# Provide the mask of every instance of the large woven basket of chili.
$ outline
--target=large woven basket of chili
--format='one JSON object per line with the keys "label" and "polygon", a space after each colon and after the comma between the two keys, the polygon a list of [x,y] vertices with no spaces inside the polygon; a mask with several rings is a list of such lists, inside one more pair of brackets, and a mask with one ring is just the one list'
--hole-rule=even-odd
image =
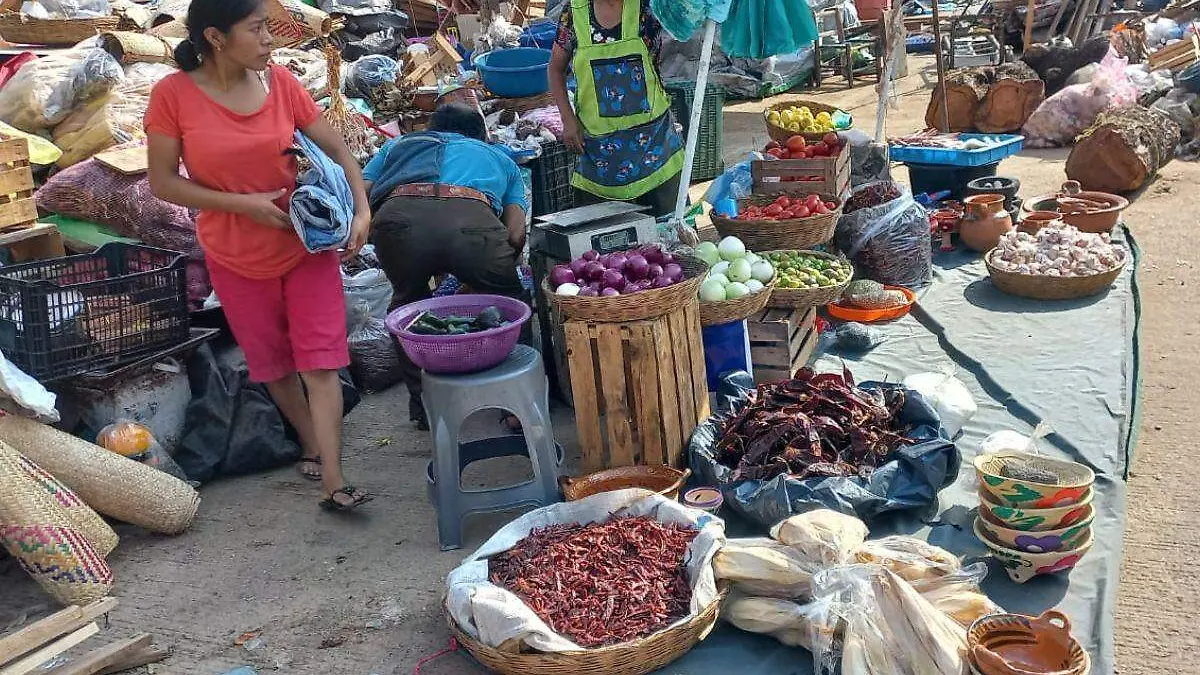
{"label": "large woven basket of chili", "polygon": [[719,485],[728,507],[767,528],[793,514],[824,508],[856,516],[866,521],[886,513],[926,507],[936,501],[938,492],[956,481],[962,457],[942,426],[937,412],[920,394],[896,384],[877,382],[855,383],[850,372],[818,374],[803,368],[793,379],[756,386],[748,374],[739,372],[724,377],[718,386],[715,413],[696,428],[689,442],[689,465],[701,483]]}
{"label": "large woven basket of chili", "polygon": [[711,518],[698,519],[695,512],[650,491],[633,489],[602,493],[578,501],[545,507],[511,522],[448,576],[450,586],[444,603],[449,627],[456,640],[483,665],[503,675],[644,675],[675,661],[708,635],[717,621],[722,595],[717,591],[711,565],[712,556],[724,541],[723,522]]}

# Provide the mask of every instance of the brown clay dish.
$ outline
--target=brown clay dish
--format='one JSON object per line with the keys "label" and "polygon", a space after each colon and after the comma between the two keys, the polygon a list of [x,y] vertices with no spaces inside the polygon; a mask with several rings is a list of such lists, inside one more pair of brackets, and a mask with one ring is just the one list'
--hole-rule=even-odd
{"label": "brown clay dish", "polygon": [[1090,669],[1090,660],[1086,652],[1070,634],[1070,622],[1066,615],[1051,609],[1038,617],[1014,614],[996,614],[977,619],[967,631],[968,658],[973,669],[983,675],[1086,675]]}
{"label": "brown clay dish", "polygon": [[1087,191],[1068,195],[1063,193],[1037,196],[1024,201],[1023,209],[1028,213],[1043,211],[1058,212],[1066,224],[1072,225],[1084,232],[1097,233],[1105,233],[1110,232],[1118,220],[1122,211],[1129,206],[1129,201],[1121,196],[1107,193]]}

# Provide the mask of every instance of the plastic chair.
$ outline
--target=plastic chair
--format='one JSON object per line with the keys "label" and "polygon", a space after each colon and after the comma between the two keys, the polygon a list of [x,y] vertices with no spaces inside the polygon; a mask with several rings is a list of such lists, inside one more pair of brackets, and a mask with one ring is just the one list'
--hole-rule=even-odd
{"label": "plastic chair", "polygon": [[[547,505],[561,500],[557,477],[562,452],[555,444],[549,417],[548,386],[540,354],[529,346],[517,345],[508,358],[496,367],[482,372],[463,375],[440,375],[422,372],[423,400],[434,442],[434,458],[427,468],[430,496],[437,509],[439,537],[442,550],[461,548],[462,521],[467,514],[497,511],[523,505]],[[533,479],[513,486],[475,490],[464,489],[461,485],[461,473],[471,463],[490,458],[528,455],[532,465]],[[509,411],[522,422],[523,436],[503,436],[460,444],[458,440],[461,425],[474,412],[495,407]]]}

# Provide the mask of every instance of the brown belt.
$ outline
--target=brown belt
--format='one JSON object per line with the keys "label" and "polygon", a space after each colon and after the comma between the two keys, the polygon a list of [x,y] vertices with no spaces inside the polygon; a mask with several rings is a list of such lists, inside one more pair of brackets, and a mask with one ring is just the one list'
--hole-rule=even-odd
{"label": "brown belt", "polygon": [[451,198],[475,200],[482,202],[490,208],[492,207],[490,199],[480,191],[465,187],[443,184],[420,183],[400,185],[393,189],[389,196],[408,196],[432,198]]}

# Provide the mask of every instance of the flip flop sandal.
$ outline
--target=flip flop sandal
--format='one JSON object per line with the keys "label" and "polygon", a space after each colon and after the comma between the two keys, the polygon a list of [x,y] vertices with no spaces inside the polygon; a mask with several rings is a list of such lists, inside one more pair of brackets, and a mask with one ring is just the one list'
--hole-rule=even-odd
{"label": "flip flop sandal", "polygon": [[[348,485],[334,491],[331,495],[319,503],[321,507],[327,510],[340,511],[347,511],[355,509],[373,500],[374,497],[368,493],[359,492],[354,486]],[[334,498],[337,494],[341,494],[351,498],[350,503],[341,503]]]}
{"label": "flip flop sandal", "polygon": [[310,473],[304,471],[304,464],[311,464],[316,465],[320,467],[322,463],[321,457],[317,457],[303,457],[299,460],[300,468],[298,469],[302,477],[308,480],[316,482],[322,480],[322,475],[320,471],[314,474]]}

